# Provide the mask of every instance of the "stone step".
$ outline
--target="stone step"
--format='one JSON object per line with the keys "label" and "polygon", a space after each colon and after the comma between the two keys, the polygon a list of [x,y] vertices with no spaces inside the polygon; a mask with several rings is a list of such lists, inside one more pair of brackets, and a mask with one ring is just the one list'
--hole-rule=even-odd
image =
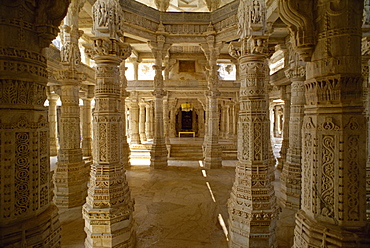
{"label": "stone step", "polygon": [[203,154],[202,145],[186,144],[173,144],[172,146],[171,144],[171,149],[170,158],[168,159],[175,160],[183,160],[187,161],[202,160],[203,158]]}

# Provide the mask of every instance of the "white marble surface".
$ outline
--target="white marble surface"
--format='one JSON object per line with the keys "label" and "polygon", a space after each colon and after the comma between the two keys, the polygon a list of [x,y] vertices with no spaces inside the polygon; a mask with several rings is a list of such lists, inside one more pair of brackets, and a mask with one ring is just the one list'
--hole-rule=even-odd
{"label": "white marble surface", "polygon": [[[135,209],[134,214],[137,237],[137,248],[227,248],[226,238],[218,219],[220,213],[226,224],[228,217],[226,204],[231,189],[235,174],[235,161],[223,161],[223,168],[203,171],[198,161],[169,161],[169,168],[154,170],[147,165],[135,165],[127,169],[127,177],[132,196],[135,200]],[[83,229],[84,225],[81,213],[81,207],[65,210],[60,210],[62,229],[62,248],[82,248],[85,236]],[[279,247],[291,247],[294,224],[294,212],[283,209],[277,224],[277,234]],[[278,172],[274,183],[278,197],[280,186]],[[214,196],[215,202],[212,198],[207,181]]]}

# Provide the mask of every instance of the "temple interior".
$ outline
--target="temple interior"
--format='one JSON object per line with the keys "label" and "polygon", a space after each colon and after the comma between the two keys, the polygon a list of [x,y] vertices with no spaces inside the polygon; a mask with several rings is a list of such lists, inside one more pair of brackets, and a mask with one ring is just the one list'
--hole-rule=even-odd
{"label": "temple interior", "polygon": [[333,248],[370,247],[370,131],[368,124],[370,117],[369,63],[370,57],[370,0],[1,0],[0,5],[0,247],[65,248],[150,248]]}

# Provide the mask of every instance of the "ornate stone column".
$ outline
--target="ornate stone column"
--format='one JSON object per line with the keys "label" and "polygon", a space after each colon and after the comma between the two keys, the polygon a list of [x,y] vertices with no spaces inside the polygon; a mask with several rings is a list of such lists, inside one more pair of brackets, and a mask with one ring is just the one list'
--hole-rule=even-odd
{"label": "ornate stone column", "polygon": [[139,130],[140,140],[143,141],[147,140],[145,130],[145,115],[146,117],[145,110],[145,102],[143,101],[142,100],[139,104],[139,112],[140,110],[139,119]]}
{"label": "ornate stone column", "polygon": [[206,57],[208,62],[207,71],[208,90],[206,93],[208,103],[207,106],[207,116],[206,133],[204,143],[204,167],[208,169],[221,168],[222,166],[222,157],[221,148],[219,144],[219,133],[220,135],[219,124],[220,119],[219,116],[219,111],[218,100],[220,93],[218,88],[219,84],[217,59],[219,55],[222,44],[216,43],[215,32],[211,23],[208,28],[207,33],[206,42],[200,45]]}
{"label": "ornate stone column", "polygon": [[85,201],[86,195],[88,176],[88,170],[82,156],[82,150],[80,146],[80,118],[79,95],[80,84],[84,77],[79,71],[79,66],[81,62],[81,56],[78,44],[78,40],[81,34],[78,29],[78,14],[83,5],[83,1],[77,0],[72,0],[70,5],[62,27],[62,40],[61,57],[62,69],[59,70],[57,76],[61,82],[61,92],[60,96],[62,104],[59,125],[60,138],[59,141],[60,147],[58,153],[58,160],[54,175],[54,202],[59,207],[73,207],[82,205]]}
{"label": "ornate stone column", "polygon": [[220,108],[220,137],[225,138],[226,136],[226,114],[227,116],[225,101],[221,101]]}
{"label": "ornate stone column", "polygon": [[362,33],[361,26],[362,22],[363,0],[346,0],[335,3],[321,0],[316,3],[304,0],[299,2],[293,1],[281,1],[279,7],[283,21],[290,25],[294,22],[291,30],[300,30],[293,34],[296,50],[307,63],[305,87],[306,102],[302,132],[302,197],[301,208],[296,215],[296,224],[293,248],[315,247],[369,247],[370,241],[366,220],[366,181],[365,177],[366,163],[366,125],[363,113],[361,65],[361,41]]}
{"label": "ornate stone column", "polygon": [[163,115],[164,126],[164,130],[165,144],[166,142],[168,152],[170,151],[170,147],[169,130],[169,104],[168,95],[167,95],[164,100],[163,110],[164,114]]}
{"label": "ornate stone column", "polygon": [[57,208],[52,202],[52,198],[49,157],[49,126],[45,104],[46,96],[46,87],[48,79],[46,59],[42,54],[42,49],[48,46],[58,33],[58,28],[67,11],[69,2],[56,0],[31,2],[23,0],[17,1],[0,1],[0,60],[0,161],[1,188],[0,207],[0,247],[60,247],[60,225]]}
{"label": "ornate stone column", "polygon": [[88,88],[86,94],[82,99],[83,99],[82,114],[82,119],[81,123],[82,129],[82,153],[84,157],[91,157],[92,155],[92,113],[91,102],[94,95],[94,86],[90,85],[92,86],[88,86]]}
{"label": "ornate stone column", "polygon": [[282,137],[282,145],[279,154],[281,155],[278,159],[278,164],[277,169],[282,170],[286,162],[286,157],[289,144],[289,137],[290,139],[289,132],[289,122],[290,118],[291,98],[290,85],[284,85],[282,91],[282,100],[284,100],[283,112],[283,116]]}
{"label": "ornate stone column", "polygon": [[[266,9],[264,0],[255,1],[248,0],[240,2],[238,13],[239,27],[245,27],[239,30],[242,44],[239,58],[241,87],[240,92],[240,107],[238,129],[238,160],[236,170],[236,176],[228,203],[229,221],[229,247],[277,247],[275,231],[278,211],[274,189],[272,184],[273,176],[273,165],[270,158],[271,153],[269,109],[266,81],[266,67],[267,37],[265,33],[266,25],[265,21]],[[251,11],[256,3],[260,6],[259,12]]]}
{"label": "ornate stone column", "polygon": [[52,91],[51,86],[49,86],[47,91],[47,95],[49,103],[48,113],[50,132],[50,143],[49,141],[50,147],[50,156],[57,156],[58,152],[58,144],[57,123],[57,114],[56,110],[57,106],[57,100],[59,99],[59,95]]}
{"label": "ornate stone column", "polygon": [[132,216],[134,204],[131,199],[125,173],[127,154],[123,154],[124,150],[122,145],[124,134],[124,125],[122,117],[122,102],[123,84],[120,79],[120,65],[131,53],[131,47],[126,43],[122,43],[120,39],[122,35],[122,27],[117,26],[122,18],[122,10],[117,0],[97,0],[93,6],[93,35],[93,46],[88,49],[91,54],[91,58],[95,60],[96,68],[95,107],[93,115],[93,163],[90,174],[90,183],[85,205],[82,210],[85,221],[85,231],[87,235],[85,242],[85,247],[135,247],[135,235]]}
{"label": "ornate stone column", "polygon": [[155,119],[154,128],[154,132],[153,143],[151,151],[151,161],[150,166],[154,168],[165,168],[168,166],[167,155],[168,154],[164,136],[163,101],[163,97],[167,94],[164,90],[164,84],[163,79],[162,72],[164,68],[162,64],[163,59],[169,49],[170,45],[165,43],[166,39],[164,35],[158,35],[156,42],[151,42],[150,45],[155,58],[155,65],[152,67],[155,69],[154,88],[153,94],[155,98],[154,99],[154,121]]}
{"label": "ornate stone column", "polygon": [[225,113],[226,111],[226,117],[225,124],[226,122],[225,134],[225,138],[230,138],[230,130],[232,127],[232,123],[230,121],[230,116],[231,112],[230,110],[230,106],[229,104],[225,106],[226,110]]}
{"label": "ornate stone column", "polygon": [[135,92],[131,92],[130,99],[130,103],[131,131],[131,139],[130,144],[141,144],[140,136],[139,131],[139,112],[138,93],[134,91]]}
{"label": "ornate stone column", "polygon": [[150,101],[148,101],[146,107],[146,121],[145,126],[146,124],[146,135],[147,139],[153,139],[153,127],[152,129],[153,123],[153,119],[152,102]]}
{"label": "ornate stone column", "polygon": [[302,152],[302,127],[304,112],[303,114],[305,100],[304,93],[304,81],[306,72],[304,62],[300,62],[298,57],[295,62],[285,73],[287,77],[291,80],[291,102],[290,109],[289,132],[289,142],[286,159],[280,178],[282,195],[280,200],[283,206],[292,209],[297,210],[300,208],[301,186],[301,170],[302,162],[301,164]]}
{"label": "ornate stone column", "polygon": [[121,58],[123,59],[123,60],[120,65],[120,82],[121,80],[120,91],[121,94],[120,99],[121,114],[122,122],[122,138],[121,142],[122,154],[122,161],[124,168],[130,167],[131,166],[130,161],[130,155],[131,151],[127,140],[127,118],[126,99],[129,95],[129,94],[126,89],[127,89],[127,85],[128,83],[127,79],[125,75],[127,68],[125,65],[125,60],[126,56],[130,56],[129,52],[128,54]]}

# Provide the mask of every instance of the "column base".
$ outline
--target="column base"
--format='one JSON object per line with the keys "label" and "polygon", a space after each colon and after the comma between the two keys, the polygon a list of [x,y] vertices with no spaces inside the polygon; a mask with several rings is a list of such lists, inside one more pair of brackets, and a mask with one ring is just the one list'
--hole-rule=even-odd
{"label": "column base", "polygon": [[206,144],[205,150],[204,155],[205,153],[204,160],[204,167],[207,169],[217,169],[222,168],[222,152],[220,148],[220,146],[217,142],[217,144]]}
{"label": "column base", "polygon": [[131,137],[130,144],[141,144],[141,142],[139,134],[131,134]]}
{"label": "column base", "polygon": [[356,229],[345,229],[338,226],[333,225],[329,224],[324,224],[317,222],[306,215],[303,210],[298,210],[296,217],[296,226],[294,232],[294,244],[292,248],[310,248],[333,247],[348,248],[352,247],[361,248],[365,248],[370,247],[370,231],[365,229],[367,227]]}
{"label": "column base", "polygon": [[286,189],[284,190],[282,185],[281,189],[282,197],[281,195],[280,201],[280,205],[285,208],[298,211],[300,208],[300,196],[294,195],[290,195],[290,194],[286,192]]}
{"label": "column base", "polygon": [[140,133],[140,140],[142,141],[146,141],[147,140],[146,135],[145,133]]}
{"label": "column base", "polygon": [[12,224],[0,227],[0,247],[6,248],[23,247],[41,247],[56,248],[61,247],[60,225],[58,211],[57,207],[53,204],[51,204],[48,209],[43,212],[39,215],[26,220],[20,221],[22,222],[16,224]]}
{"label": "column base", "polygon": [[215,157],[206,157],[204,160],[204,168],[209,169],[218,169],[222,168],[222,160],[220,156],[218,155]]}
{"label": "column base", "polygon": [[50,147],[50,156],[57,156],[58,154],[58,150],[59,149],[55,148]]}
{"label": "column base", "polygon": [[104,209],[99,208],[95,209],[91,208],[87,203],[83,207],[83,216],[85,220],[85,231],[87,235],[85,242],[85,248],[109,248],[113,247],[128,248],[133,248],[136,244],[136,235],[133,226],[132,211],[129,207],[110,209],[112,208]]}
{"label": "column base", "polygon": [[53,176],[53,180],[55,185],[54,190],[54,203],[60,208],[70,208],[84,205],[87,194],[87,185],[89,173],[89,168],[84,161],[77,163],[61,163],[57,162],[57,166],[55,172]]}
{"label": "column base", "polygon": [[249,220],[243,217],[241,219],[235,222],[233,220],[229,220],[229,248],[277,248],[278,246],[276,241],[275,232],[275,220],[272,224],[270,221],[258,220]]}
{"label": "column base", "polygon": [[160,169],[169,167],[168,166],[168,162],[167,153],[168,155],[167,146],[164,144],[153,144],[150,153],[151,158],[150,161],[150,166],[155,169]]}

